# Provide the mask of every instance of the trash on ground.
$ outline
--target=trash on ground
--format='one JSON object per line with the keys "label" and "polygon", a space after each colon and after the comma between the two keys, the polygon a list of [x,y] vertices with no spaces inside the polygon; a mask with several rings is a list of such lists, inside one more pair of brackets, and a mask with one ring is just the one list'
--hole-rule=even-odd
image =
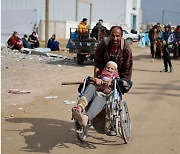
{"label": "trash on ground", "polygon": [[65,100],[64,103],[68,105],[72,104],[76,104],[76,102],[74,101]]}
{"label": "trash on ground", "polygon": [[33,51],[42,52],[51,52],[51,49],[49,48],[34,48]]}
{"label": "trash on ground", "polygon": [[55,99],[59,97],[57,96],[47,96],[44,98],[49,99]]}
{"label": "trash on ground", "polygon": [[19,110],[23,110],[23,108],[18,108]]}
{"label": "trash on ground", "polygon": [[28,91],[17,89],[11,89],[7,92],[13,94],[26,94],[31,92],[29,91]]}

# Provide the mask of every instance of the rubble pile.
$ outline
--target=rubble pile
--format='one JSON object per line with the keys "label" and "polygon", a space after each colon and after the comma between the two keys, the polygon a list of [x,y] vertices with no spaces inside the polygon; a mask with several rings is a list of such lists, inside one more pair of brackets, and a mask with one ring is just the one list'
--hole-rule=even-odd
{"label": "rubble pile", "polygon": [[75,58],[71,58],[71,57],[64,56],[57,54],[47,52],[47,53],[40,52],[36,51],[29,51],[23,50],[25,51],[21,50],[23,51],[14,50],[8,49],[10,48],[3,47],[1,50],[1,58],[6,57],[7,55],[11,56],[9,57],[15,59],[16,62],[27,61],[27,60],[36,61],[47,63],[56,63],[60,62],[61,65],[65,64],[66,65],[76,65],[76,63]]}

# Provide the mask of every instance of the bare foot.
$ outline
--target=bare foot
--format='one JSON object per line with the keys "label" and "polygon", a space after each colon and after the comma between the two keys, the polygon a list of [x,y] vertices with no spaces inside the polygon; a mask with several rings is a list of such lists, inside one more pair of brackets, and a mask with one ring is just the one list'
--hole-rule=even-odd
{"label": "bare foot", "polygon": [[83,111],[82,107],[78,106],[76,106],[72,108],[72,112],[75,111],[83,112],[81,111]]}

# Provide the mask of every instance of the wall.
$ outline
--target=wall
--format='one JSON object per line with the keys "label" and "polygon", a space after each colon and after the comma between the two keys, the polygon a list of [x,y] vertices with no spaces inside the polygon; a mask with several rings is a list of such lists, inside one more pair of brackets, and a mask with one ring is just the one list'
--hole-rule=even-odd
{"label": "wall", "polygon": [[19,35],[19,37],[23,37],[24,34],[30,35],[32,33],[34,25],[35,25],[36,21],[36,11],[34,10],[29,11],[27,10],[22,10],[16,11],[14,10],[4,11],[2,9],[1,14],[2,14],[1,17],[1,42],[6,42],[10,36],[11,36],[14,31],[17,31]]}
{"label": "wall", "polygon": [[[133,11],[133,0],[93,0],[92,15],[92,23],[91,28],[95,27],[94,26],[100,18],[104,20],[104,24],[108,29],[113,25],[120,25],[126,29],[131,29],[131,14],[137,15],[137,29],[139,32],[139,25],[142,21],[141,12],[140,8],[141,0],[137,0],[137,9]],[[90,8],[89,4],[81,3],[79,1],[78,12],[78,21],[75,21],[75,16],[76,0],[50,0],[50,9],[49,20],[56,22],[56,30],[54,23],[50,23],[51,27],[54,27],[50,29],[50,35],[53,33],[57,33],[59,37],[65,38],[69,38],[69,26],[77,26],[80,21],[86,16],[89,20],[90,14]],[[30,18],[27,14],[25,19],[33,18],[32,24],[38,23],[37,18],[40,22],[45,20],[45,0],[1,0],[1,9],[6,13],[2,13],[2,20],[8,12],[15,11],[15,12],[11,14],[18,16],[18,11],[37,10],[36,15],[32,15]],[[27,34],[32,30],[32,26],[26,26],[26,22],[20,25],[23,26],[19,29],[21,30],[25,27],[29,30],[22,32]],[[44,38],[45,32],[44,34],[45,28],[42,24],[39,28],[40,32],[41,30],[40,38]],[[7,26],[11,27],[16,30],[16,25],[19,21],[15,23],[11,24],[11,19],[7,22]],[[2,28],[2,34],[6,33],[8,31],[9,34],[13,32],[10,29],[6,31]],[[66,26],[59,22],[61,21],[66,21]],[[6,27],[3,25],[3,21],[1,27]],[[15,21],[17,20],[12,20]]]}

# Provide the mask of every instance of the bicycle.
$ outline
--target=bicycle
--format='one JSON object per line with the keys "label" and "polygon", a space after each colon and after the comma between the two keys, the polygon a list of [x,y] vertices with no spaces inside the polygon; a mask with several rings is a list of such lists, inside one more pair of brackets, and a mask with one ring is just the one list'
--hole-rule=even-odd
{"label": "bicycle", "polygon": [[[78,139],[83,142],[86,139],[89,127],[93,126],[96,131],[100,133],[107,134],[108,131],[111,126],[114,125],[116,131],[117,137],[119,133],[119,136],[123,139],[126,144],[130,141],[131,135],[131,128],[130,117],[128,109],[127,104],[123,99],[122,101],[122,93],[118,84],[118,78],[115,78],[113,84],[113,88],[112,90],[106,97],[107,102],[103,110],[103,111],[92,120],[91,121],[86,127],[81,127],[81,126],[78,121],[75,120],[75,128],[77,136]],[[90,79],[92,78],[88,77],[84,80],[83,84],[79,97],[80,98],[82,97],[88,82],[92,80]],[[99,124],[97,127],[96,119],[100,116],[104,115],[104,119],[100,118],[103,120],[104,120],[104,126],[101,126],[101,129]],[[87,111],[89,105],[86,108]]]}

